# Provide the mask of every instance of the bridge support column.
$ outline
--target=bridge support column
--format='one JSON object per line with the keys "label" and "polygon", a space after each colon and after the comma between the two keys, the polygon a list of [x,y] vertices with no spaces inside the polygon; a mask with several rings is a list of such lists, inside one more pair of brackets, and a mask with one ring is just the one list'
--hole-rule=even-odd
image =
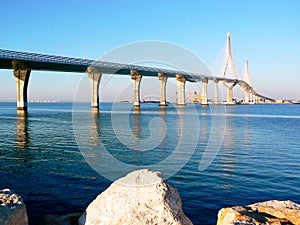
{"label": "bridge support column", "polygon": [[158,79],[160,80],[161,84],[161,89],[160,104],[158,105],[163,106],[167,106],[166,99],[166,85],[168,77],[163,73],[158,73]]}
{"label": "bridge support column", "polygon": [[208,79],[206,78],[204,79],[202,79],[202,99],[201,104],[204,105],[208,105],[207,93],[207,89]]}
{"label": "bridge support column", "polygon": [[140,83],[142,78],[141,74],[137,71],[133,70],[129,71],[131,72],[131,78],[133,82],[134,94],[134,102],[133,104],[135,108],[139,108],[140,106]]}
{"label": "bridge support column", "polygon": [[17,94],[17,110],[20,110],[27,111],[27,92],[30,74],[32,70],[28,70],[24,69],[26,70],[14,70],[13,72],[16,84]]}
{"label": "bridge support column", "polygon": [[215,91],[214,102],[215,104],[219,104],[219,90],[218,85],[219,81],[216,79],[215,81],[214,79],[215,85]]}
{"label": "bridge support column", "polygon": [[176,73],[176,78],[178,86],[177,95],[177,105],[179,106],[183,106],[187,105],[185,103],[185,85],[186,79],[183,75],[177,74]]}
{"label": "bridge support column", "polygon": [[233,104],[233,88],[234,87],[230,86],[226,88],[226,103],[229,104]]}
{"label": "bridge support column", "polygon": [[91,108],[94,109],[99,109],[99,87],[101,79],[102,74],[101,74],[99,69],[97,68],[92,67],[88,67],[88,76],[90,80],[91,88]]}
{"label": "bridge support column", "polygon": [[245,98],[244,101],[247,105],[250,101],[249,100],[249,96],[250,94],[248,89],[246,89],[248,88],[244,89]]}
{"label": "bridge support column", "polygon": [[237,80],[236,82],[234,82],[231,86],[227,84],[224,82],[223,83],[223,84],[226,88],[226,104],[234,104],[233,101],[233,87],[237,84]]}
{"label": "bridge support column", "polygon": [[252,91],[250,89],[249,96],[249,102],[253,102],[253,98]]}
{"label": "bridge support column", "polygon": [[257,97],[256,95],[254,96],[255,100],[255,104],[257,104],[259,101],[258,95]]}

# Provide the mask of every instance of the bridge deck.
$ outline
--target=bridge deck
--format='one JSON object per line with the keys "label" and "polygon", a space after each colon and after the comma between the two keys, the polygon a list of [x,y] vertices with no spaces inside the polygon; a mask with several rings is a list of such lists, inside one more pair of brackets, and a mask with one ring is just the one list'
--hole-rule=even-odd
{"label": "bridge deck", "polygon": [[[144,76],[149,76],[158,77],[158,72],[166,74],[169,77],[176,77],[177,74],[183,75],[188,82],[198,82],[203,79],[223,81],[230,83],[237,83],[242,86],[252,87],[249,84],[242,80],[232,79],[214,76],[211,76],[204,74],[175,70],[154,67],[135,65],[93,60],[60,56],[23,52],[0,49],[0,69],[24,69],[48,71],[65,72],[75,72],[82,73],[86,72],[88,67],[91,66],[98,68],[102,73],[107,74],[130,75],[130,71],[133,70],[139,71]],[[275,100],[259,94],[253,90],[253,92],[258,96],[273,101]]]}

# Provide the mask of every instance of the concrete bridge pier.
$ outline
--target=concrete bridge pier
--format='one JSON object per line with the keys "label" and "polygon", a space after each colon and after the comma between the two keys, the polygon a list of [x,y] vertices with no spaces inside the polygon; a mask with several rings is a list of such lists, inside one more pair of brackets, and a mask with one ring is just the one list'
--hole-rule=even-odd
{"label": "concrete bridge pier", "polygon": [[134,94],[134,104],[133,102],[134,108],[139,108],[140,106],[140,84],[142,77],[142,76],[138,71],[132,70],[130,71],[131,75],[131,78],[133,82]]}
{"label": "concrete bridge pier", "polygon": [[256,104],[259,103],[259,98],[256,94],[255,96],[255,102]]}
{"label": "concrete bridge pier", "polygon": [[99,109],[99,87],[101,79],[102,74],[101,73],[99,69],[94,67],[88,67],[88,71],[87,69],[89,80],[90,78],[91,90],[91,108],[94,109]]}
{"label": "concrete bridge pier", "polygon": [[249,103],[253,102],[253,98],[251,89],[250,88],[249,95]]}
{"label": "concrete bridge pier", "polygon": [[219,90],[218,86],[219,80],[216,79],[214,80],[215,84],[215,91],[214,102],[215,104],[219,104]]}
{"label": "concrete bridge pier", "polygon": [[233,104],[233,87],[236,85],[231,85],[233,86],[227,86],[226,89],[226,104]]}
{"label": "concrete bridge pier", "polygon": [[180,106],[184,106],[186,105],[185,100],[185,87],[186,79],[183,75],[177,74],[176,73],[176,78],[178,86],[177,95],[177,105]]}
{"label": "concrete bridge pier", "polygon": [[203,79],[202,80],[202,99],[201,104],[204,105],[208,105],[208,101],[207,96],[208,96],[207,93],[207,88],[208,80],[209,79],[205,78]]}
{"label": "concrete bridge pier", "polygon": [[249,104],[250,100],[250,92],[249,88],[245,87],[242,88],[242,89],[244,93],[245,98],[244,96],[244,102],[245,104]]}
{"label": "concrete bridge pier", "polygon": [[233,87],[230,86],[226,88],[226,103],[229,104],[233,104]]}
{"label": "concrete bridge pier", "polygon": [[17,110],[20,110],[27,111],[27,92],[30,74],[31,72],[31,70],[23,69],[25,70],[19,69],[15,69],[13,72],[16,84],[17,94]]}
{"label": "concrete bridge pier", "polygon": [[253,102],[256,104],[258,102],[258,98],[254,93],[253,95]]}
{"label": "concrete bridge pier", "polygon": [[167,80],[168,78],[166,74],[162,73],[158,73],[158,79],[160,80],[161,86],[161,91],[160,102],[159,106],[163,106],[161,107],[167,106],[166,99],[166,86]]}
{"label": "concrete bridge pier", "polygon": [[245,97],[244,101],[247,105],[250,101],[249,100],[249,91],[247,90],[244,91]]}
{"label": "concrete bridge pier", "polygon": [[226,104],[234,104],[233,101],[233,87],[238,83],[236,82],[231,85],[229,85],[224,82],[223,81],[223,85],[226,87]]}

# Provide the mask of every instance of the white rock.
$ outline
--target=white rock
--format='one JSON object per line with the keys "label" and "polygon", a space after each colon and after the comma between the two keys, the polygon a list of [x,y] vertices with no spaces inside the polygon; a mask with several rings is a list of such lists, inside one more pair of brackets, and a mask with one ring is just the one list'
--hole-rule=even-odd
{"label": "white rock", "polygon": [[180,196],[176,188],[163,181],[161,173],[157,172],[152,172],[148,170],[139,170],[130,173],[126,176],[117,180],[106,190],[99,195],[87,208],[85,212],[79,219],[79,225],[141,225],[145,224],[174,225],[192,225],[192,222],[183,214]]}
{"label": "white rock", "polygon": [[10,189],[3,189],[5,190],[0,190],[0,225],[28,225],[28,219],[26,209],[26,207],[22,199],[19,195],[16,194],[11,192]]}

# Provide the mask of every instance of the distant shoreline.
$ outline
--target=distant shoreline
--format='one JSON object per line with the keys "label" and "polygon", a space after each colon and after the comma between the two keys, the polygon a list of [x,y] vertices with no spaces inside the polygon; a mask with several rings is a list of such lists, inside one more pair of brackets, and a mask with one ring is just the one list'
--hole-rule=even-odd
{"label": "distant shoreline", "polygon": [[[228,104],[231,105],[297,105],[299,104],[300,106],[300,100],[298,101],[296,100],[292,101],[288,100],[283,102],[261,103],[252,103],[254,104],[248,103],[239,102],[232,104]],[[74,101],[70,100],[30,100],[29,102],[28,100],[28,104],[35,103],[74,103]],[[104,103],[117,103],[130,104],[134,103],[131,101],[123,100],[121,101],[107,101],[99,102],[99,104]],[[144,104],[155,104],[155,103],[159,104],[161,102],[157,101],[153,101],[149,100],[151,101],[142,101],[139,103]],[[16,105],[16,101],[14,100],[0,100],[0,103],[15,103]],[[227,105],[226,102],[218,103],[220,104],[215,104],[212,102],[208,102],[208,105]],[[201,102],[186,102],[186,104],[197,104],[201,105]],[[75,102],[78,103],[91,103],[88,101],[83,101],[81,102]],[[176,104],[176,102],[167,102],[171,104]]]}

